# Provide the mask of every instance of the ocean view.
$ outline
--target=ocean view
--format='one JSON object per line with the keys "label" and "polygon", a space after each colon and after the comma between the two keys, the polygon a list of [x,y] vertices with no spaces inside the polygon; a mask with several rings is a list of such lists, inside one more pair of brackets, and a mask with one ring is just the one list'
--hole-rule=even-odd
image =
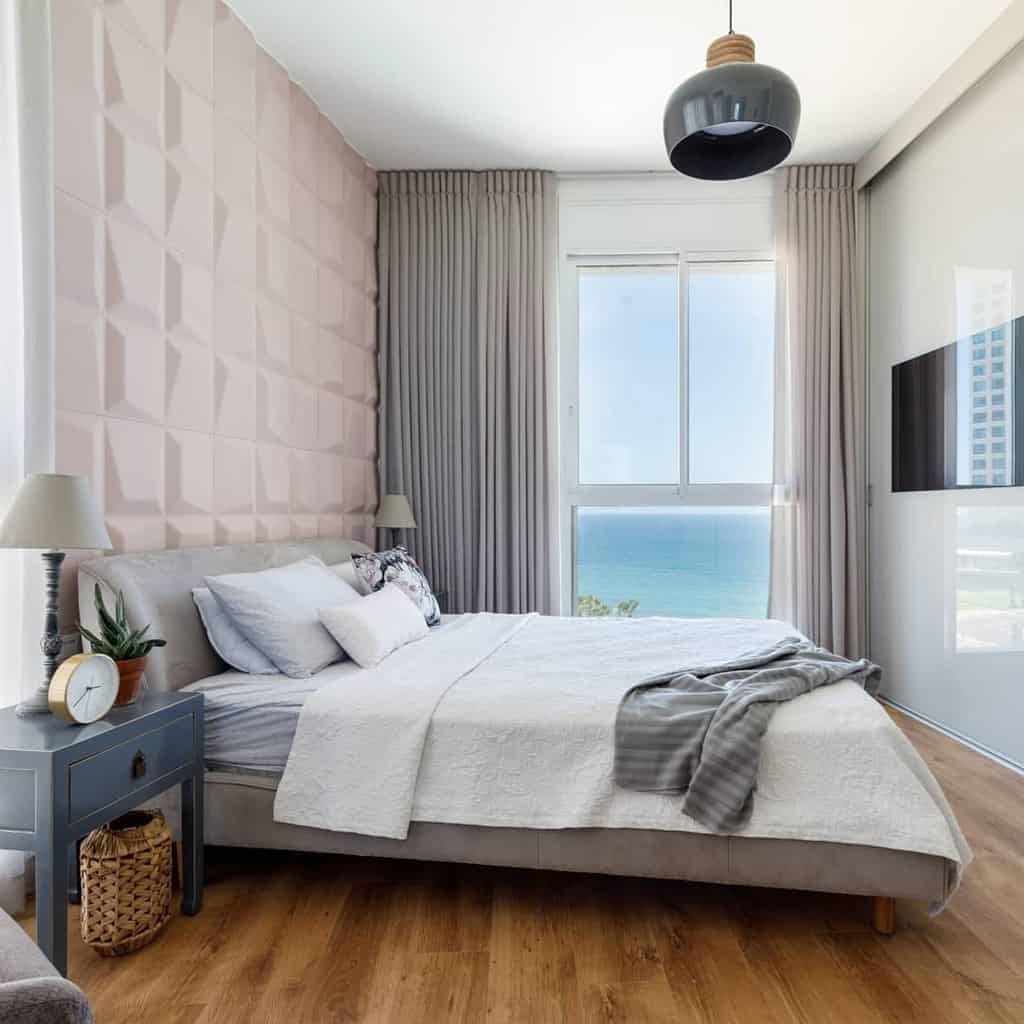
{"label": "ocean view", "polygon": [[577,510],[576,535],[577,570],[576,599],[588,595],[611,607],[625,601],[637,601],[633,615],[666,615],[688,617],[765,617],[768,604],[770,514],[767,508],[633,509],[582,508]]}

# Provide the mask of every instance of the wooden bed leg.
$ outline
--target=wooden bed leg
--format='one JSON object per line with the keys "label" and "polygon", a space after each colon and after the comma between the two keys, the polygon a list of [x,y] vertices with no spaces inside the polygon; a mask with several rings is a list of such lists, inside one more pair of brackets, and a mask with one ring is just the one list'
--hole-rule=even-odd
{"label": "wooden bed leg", "polygon": [[876,931],[883,935],[892,935],[896,929],[895,898],[891,897],[875,896],[873,902],[873,924]]}

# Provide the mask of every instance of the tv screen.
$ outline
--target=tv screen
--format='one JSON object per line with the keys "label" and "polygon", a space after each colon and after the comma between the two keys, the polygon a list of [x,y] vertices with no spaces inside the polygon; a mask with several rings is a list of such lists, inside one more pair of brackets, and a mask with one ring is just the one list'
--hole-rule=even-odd
{"label": "tv screen", "polygon": [[895,492],[1024,485],[1024,316],[978,332],[958,341],[892,367],[892,487]]}

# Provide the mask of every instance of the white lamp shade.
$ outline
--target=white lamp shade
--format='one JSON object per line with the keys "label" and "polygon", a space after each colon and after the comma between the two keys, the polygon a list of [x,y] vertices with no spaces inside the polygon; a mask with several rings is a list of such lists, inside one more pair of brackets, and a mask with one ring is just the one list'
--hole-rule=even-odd
{"label": "white lamp shade", "polygon": [[381,497],[375,521],[376,527],[398,529],[417,527],[407,498],[400,494],[386,494]]}
{"label": "white lamp shade", "polygon": [[28,476],[22,484],[0,528],[0,548],[69,550],[76,549],[110,549],[112,545],[102,516],[85,477],[73,475],[38,473]]}

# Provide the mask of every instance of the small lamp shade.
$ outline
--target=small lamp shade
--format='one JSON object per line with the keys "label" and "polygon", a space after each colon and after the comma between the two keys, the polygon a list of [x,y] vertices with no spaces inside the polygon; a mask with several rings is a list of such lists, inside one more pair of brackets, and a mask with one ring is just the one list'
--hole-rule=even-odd
{"label": "small lamp shade", "polygon": [[385,494],[381,498],[375,521],[375,527],[382,528],[401,529],[416,528],[416,524],[407,498],[400,494]]}
{"label": "small lamp shade", "polygon": [[86,478],[74,475],[38,473],[28,476],[22,484],[0,528],[0,548],[59,550],[90,549],[109,550],[112,545],[102,517]]}

